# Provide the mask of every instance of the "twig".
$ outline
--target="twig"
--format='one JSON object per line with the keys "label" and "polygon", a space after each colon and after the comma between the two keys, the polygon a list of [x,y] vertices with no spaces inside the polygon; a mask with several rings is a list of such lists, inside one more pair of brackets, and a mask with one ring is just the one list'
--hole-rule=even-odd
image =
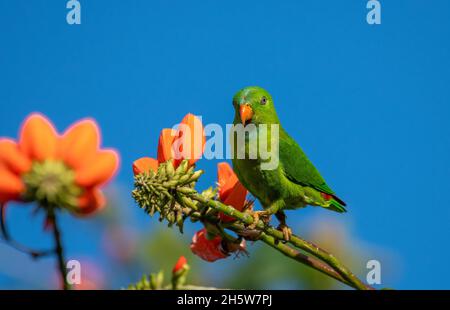
{"label": "twig", "polygon": [[[216,191],[209,189],[199,194],[195,189],[196,182],[204,171],[194,171],[193,167],[189,167],[186,159],[175,169],[170,161],[160,165],[157,172],[138,174],[135,178],[135,188],[131,194],[139,206],[152,216],[159,211],[161,222],[164,218],[169,222],[169,226],[177,225],[182,233],[184,220],[188,217],[212,224],[219,228],[215,234],[226,235],[223,229],[230,229],[245,238],[244,232],[248,226],[253,224],[254,220],[253,216],[246,212],[241,212],[231,206],[225,205],[216,199]],[[359,279],[333,255],[313,244],[293,234],[289,241],[289,245],[279,245],[284,239],[283,233],[259,220],[255,227],[262,241],[281,252],[285,255],[332,277],[356,289],[367,290],[373,289]],[[219,212],[236,220],[230,223],[222,223],[218,217]],[[315,257],[315,259],[297,251],[293,246]]]}
{"label": "twig", "polygon": [[29,254],[32,258],[36,259],[47,256],[52,255],[55,253],[54,249],[46,250],[35,250],[23,245],[16,241],[12,239],[8,231],[5,220],[6,216],[6,207],[4,204],[0,204],[0,225],[2,236],[3,241],[9,246],[25,254]]}
{"label": "twig", "polygon": [[[356,289],[359,289],[353,284],[345,279],[331,267],[318,259],[304,254],[288,245],[281,242],[277,239],[263,232],[259,236],[259,240],[263,241],[266,244],[280,252],[284,255],[318,271]],[[191,217],[202,221],[206,221],[218,225],[220,224],[216,216],[201,215],[199,212],[191,213]],[[238,234],[245,228],[237,222],[226,225],[226,228]],[[228,234],[221,234],[221,237],[231,242],[235,242],[237,238],[234,238]]]}
{"label": "twig", "polygon": [[261,233],[260,240],[279,251],[286,256],[291,258],[314,269],[343,283],[357,289],[352,283],[347,281],[338,273],[328,265],[313,257],[308,256],[304,254],[281,242],[277,242],[275,238],[264,233]]}
{"label": "twig", "polygon": [[52,222],[53,233],[55,244],[55,251],[57,258],[58,267],[62,284],[62,288],[65,290],[69,290],[70,286],[68,282],[67,281],[67,272],[66,265],[64,257],[64,251],[62,246],[60,230],[59,229],[55,214],[50,212],[49,217]]}
{"label": "twig", "polygon": [[[305,261],[299,257],[295,259],[311,267],[329,275],[330,268],[335,271],[334,278],[357,289],[364,290],[371,290],[373,288],[365,284],[359,279],[346,267],[336,258],[331,254],[317,246],[295,235],[292,235],[289,241],[289,243],[325,262],[328,266],[314,262],[314,265],[309,261]],[[239,211],[216,200],[207,199],[203,196],[197,193],[189,193],[188,196],[192,199],[207,205],[216,211],[221,212],[228,216],[235,218],[245,225],[251,225],[253,222],[253,217],[250,215]],[[266,225],[260,220],[256,226],[261,231],[275,239],[280,240],[284,239],[282,232],[268,225]],[[292,253],[288,253],[284,247],[282,253],[292,258],[293,258]],[[282,249],[277,246],[278,251]],[[338,273],[339,278],[335,277]]]}

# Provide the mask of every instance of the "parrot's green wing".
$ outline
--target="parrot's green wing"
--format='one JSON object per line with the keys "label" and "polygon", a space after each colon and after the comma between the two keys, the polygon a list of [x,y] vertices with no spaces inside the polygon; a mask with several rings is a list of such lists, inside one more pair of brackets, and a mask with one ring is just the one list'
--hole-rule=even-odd
{"label": "parrot's green wing", "polygon": [[330,187],[326,183],[318,171],[307,157],[298,144],[286,133],[280,135],[280,162],[282,163],[286,176],[293,182],[304,186],[308,186],[326,194],[333,195],[334,193]]}
{"label": "parrot's green wing", "polygon": [[289,180],[297,184],[310,187],[318,191],[329,195],[333,197],[332,205],[340,212],[345,212],[345,203],[336,196],[334,192],[326,183],[318,171],[307,157],[298,144],[283,130],[281,130],[280,135],[279,147],[280,149],[280,161],[283,166],[284,173]]}

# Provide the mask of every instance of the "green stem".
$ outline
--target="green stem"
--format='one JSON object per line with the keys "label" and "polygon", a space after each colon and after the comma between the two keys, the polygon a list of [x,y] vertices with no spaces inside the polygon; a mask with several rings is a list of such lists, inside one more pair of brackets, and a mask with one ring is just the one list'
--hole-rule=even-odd
{"label": "green stem", "polygon": [[[346,280],[332,268],[316,258],[308,256],[289,246],[281,242],[277,239],[262,232],[259,237],[260,240],[271,247],[280,252],[284,255],[301,263],[310,267],[347,285],[357,289],[354,285]],[[202,215],[199,212],[191,213],[191,217],[199,220],[206,221],[219,225],[217,217]],[[226,226],[226,228],[238,234],[243,230],[243,226],[236,223],[233,223]],[[231,242],[236,242],[237,239],[223,231],[220,233],[222,238]]]}
{"label": "green stem", "polygon": [[[361,290],[372,290],[373,288],[367,285],[363,282],[357,277],[335,257],[333,254],[329,253],[316,245],[301,238],[292,234],[290,241],[290,243],[306,252],[311,254],[325,262],[337,272],[343,278],[350,283],[351,283],[354,288]],[[271,235],[277,238],[283,238],[283,234],[277,230],[272,227],[268,227],[267,232]]]}
{"label": "green stem", "polygon": [[[364,290],[371,290],[373,288],[365,284],[358,278],[336,258],[331,254],[317,246],[295,235],[292,235],[289,241],[290,244],[316,257],[324,262],[328,265],[326,269],[323,265],[319,265],[315,260],[313,265],[310,261],[298,260],[301,262],[324,273],[329,273],[330,266],[340,277],[332,276],[336,279],[357,289]],[[190,198],[210,207],[216,211],[221,212],[228,216],[235,218],[247,226],[253,224],[254,219],[251,215],[239,211],[216,200],[207,199],[198,193],[189,193],[187,194]],[[266,235],[272,237],[275,243],[275,240],[279,241],[285,239],[282,232],[268,225],[265,225],[261,220],[257,223],[256,227]],[[284,254],[289,257],[294,258],[294,253],[289,251],[286,248],[277,246],[276,249],[280,250]],[[270,240],[264,237],[271,247],[271,238]]]}
{"label": "green stem", "polygon": [[69,290],[70,286],[68,282],[67,281],[67,272],[66,265],[64,257],[64,251],[62,246],[61,235],[56,218],[55,214],[49,214],[49,217],[52,222],[53,233],[55,244],[55,253],[57,257],[57,259],[58,267],[62,284],[62,288],[65,290]]}
{"label": "green stem", "polygon": [[354,284],[346,280],[338,273],[332,268],[326,264],[319,260],[313,257],[308,256],[300,252],[270,236],[263,232],[260,236],[260,240],[275,249],[279,251],[286,256],[312,268],[345,284],[357,289]]}

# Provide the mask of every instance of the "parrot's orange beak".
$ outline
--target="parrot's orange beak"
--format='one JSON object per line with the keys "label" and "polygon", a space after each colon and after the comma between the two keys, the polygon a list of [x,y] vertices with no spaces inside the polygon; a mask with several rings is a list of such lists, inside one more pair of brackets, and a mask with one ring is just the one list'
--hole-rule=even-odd
{"label": "parrot's orange beak", "polygon": [[253,111],[250,105],[246,103],[240,106],[240,115],[241,121],[244,126],[248,123],[247,122],[252,120],[253,116]]}

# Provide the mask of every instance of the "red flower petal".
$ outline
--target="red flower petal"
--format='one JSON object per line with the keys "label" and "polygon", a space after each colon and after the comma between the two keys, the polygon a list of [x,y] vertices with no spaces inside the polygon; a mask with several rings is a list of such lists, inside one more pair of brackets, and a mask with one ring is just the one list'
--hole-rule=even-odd
{"label": "red flower petal", "polygon": [[26,119],[21,129],[20,134],[19,149],[32,160],[43,161],[47,159],[54,159],[56,156],[58,137],[53,125],[46,117],[38,113],[34,113]]}
{"label": "red flower petal", "polygon": [[177,262],[173,268],[172,273],[175,273],[184,268],[187,264],[187,259],[183,256],[181,256],[178,260]]}
{"label": "red flower petal", "polygon": [[203,126],[201,120],[197,117],[192,114],[187,114],[180,123],[177,138],[174,142],[175,158],[180,160],[187,159],[189,160],[189,165],[193,165],[197,161],[200,159],[203,153],[206,139],[205,138]]}
{"label": "red flower petal", "polygon": [[177,133],[175,130],[166,128],[161,131],[158,144],[158,149],[157,158],[159,162],[159,163],[163,163],[169,160],[174,158],[173,143],[177,135]]}
{"label": "red flower petal", "polygon": [[231,166],[226,162],[222,162],[218,164],[218,175],[217,175],[219,187],[223,187],[228,180],[231,176],[235,175],[233,170]]}
{"label": "red flower petal", "polygon": [[[234,207],[237,211],[242,211],[244,207],[246,202],[247,190],[241,183],[237,182],[233,187],[229,194],[223,203],[230,206]],[[227,222],[234,221],[235,219],[226,215],[220,212],[219,217],[220,217],[222,221]]]}
{"label": "red flower petal", "polygon": [[115,174],[118,169],[119,165],[119,157],[116,151],[112,150],[101,150],[90,160],[84,164],[81,168],[76,171],[76,182],[79,186],[86,187],[92,187],[102,185],[110,180]]}
{"label": "red flower petal", "polygon": [[78,207],[79,207],[76,211],[78,215],[82,215],[84,216],[89,215],[104,208],[106,204],[106,199],[101,191],[96,188],[88,190],[79,198],[78,203]]}
{"label": "red flower petal", "polygon": [[25,190],[25,186],[19,177],[13,173],[6,167],[0,164],[0,203],[6,203],[7,201],[19,199],[21,195]]}
{"label": "red flower petal", "polygon": [[143,157],[133,162],[133,171],[134,175],[137,175],[141,173],[148,172],[152,170],[155,172],[157,172],[159,164],[157,160],[152,158],[147,157]]}
{"label": "red flower petal", "polygon": [[235,185],[235,184],[239,182],[237,177],[233,170],[229,164],[225,162],[222,162],[218,164],[218,177],[219,197],[222,202],[225,201]]}
{"label": "red flower petal", "polygon": [[94,157],[98,150],[100,145],[100,136],[99,129],[95,121],[90,119],[85,119],[74,124],[68,129],[66,131],[62,137],[59,146],[59,157],[69,166],[75,169],[81,167],[87,161]]}
{"label": "red flower petal", "polygon": [[222,240],[220,236],[216,236],[213,240],[209,240],[205,237],[207,233],[205,228],[195,233],[193,237],[192,242],[190,246],[192,252],[204,260],[209,262],[213,262],[220,259],[226,258],[228,255],[223,252],[221,248],[221,244]]}
{"label": "red flower petal", "polygon": [[27,157],[20,152],[18,147],[16,143],[12,140],[8,139],[0,139],[0,165],[2,164],[13,172],[20,175],[27,172],[31,169],[32,163]]}
{"label": "red flower petal", "polygon": [[[232,206],[237,210],[242,211],[243,207],[245,206],[246,198],[248,192],[246,188],[240,183],[236,175],[229,164],[224,162],[218,164],[218,176],[219,198],[224,204]],[[228,222],[234,220],[234,219],[221,213],[220,212],[220,217],[224,222]]]}

